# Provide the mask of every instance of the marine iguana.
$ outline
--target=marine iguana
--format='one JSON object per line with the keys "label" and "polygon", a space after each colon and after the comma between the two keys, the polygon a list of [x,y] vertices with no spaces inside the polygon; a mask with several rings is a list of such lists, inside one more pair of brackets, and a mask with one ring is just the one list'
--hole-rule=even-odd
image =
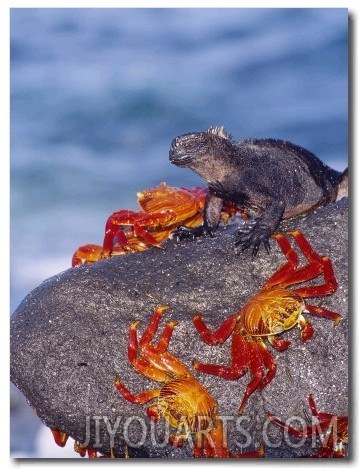
{"label": "marine iguana", "polygon": [[297,216],[334,201],[341,192],[340,187],[347,187],[348,169],[341,173],[329,167],[318,159],[314,154],[304,148],[287,141],[270,139],[251,139],[243,141],[233,141],[231,136],[221,127],[214,126],[203,132],[185,134],[177,137],[172,141],[169,156],[171,162],[177,166],[189,168],[202,177],[209,187],[204,210],[204,221],[202,226],[190,229],[181,226],[174,235],[180,238],[193,237],[208,234],[212,235],[217,227],[222,206],[224,200],[236,205],[248,214],[260,216],[237,231],[235,244],[240,252],[252,247],[252,257],[257,254],[260,244],[264,244],[266,251],[270,250],[269,238],[276,231],[281,219]]}

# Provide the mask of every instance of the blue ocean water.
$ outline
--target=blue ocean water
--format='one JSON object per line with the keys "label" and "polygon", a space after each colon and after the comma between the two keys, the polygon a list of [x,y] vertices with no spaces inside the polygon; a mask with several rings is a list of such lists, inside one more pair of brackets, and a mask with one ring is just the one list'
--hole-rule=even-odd
{"label": "blue ocean water", "polygon": [[[70,267],[71,255],[80,244],[102,242],[104,225],[108,215],[116,209],[124,208],[137,209],[136,192],[164,181],[173,186],[201,186],[201,180],[189,170],[177,168],[169,163],[168,154],[171,139],[186,132],[203,130],[212,125],[224,125],[236,140],[250,138],[279,138],[289,140],[307,148],[335,169],[342,170],[348,165],[348,10],[343,9],[47,9],[11,9],[11,313],[26,294],[45,279]],[[17,436],[12,439],[12,453],[39,456],[41,450],[23,429],[21,397],[16,395],[12,431]],[[35,417],[31,428],[39,428]]]}

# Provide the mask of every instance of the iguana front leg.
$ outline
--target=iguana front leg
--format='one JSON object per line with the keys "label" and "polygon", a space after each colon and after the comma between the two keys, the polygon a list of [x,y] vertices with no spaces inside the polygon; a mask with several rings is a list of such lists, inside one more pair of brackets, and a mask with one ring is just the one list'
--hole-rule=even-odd
{"label": "iguana front leg", "polygon": [[242,252],[252,246],[252,257],[255,257],[259,249],[260,244],[262,243],[268,253],[270,250],[270,246],[269,239],[276,230],[280,222],[285,210],[285,203],[281,200],[272,200],[267,206],[260,217],[253,220],[249,220],[240,228],[236,232],[235,246],[238,246],[237,251]]}
{"label": "iguana front leg", "polygon": [[203,224],[197,227],[193,228],[187,228],[183,226],[179,227],[172,235],[178,240],[187,238],[191,238],[193,239],[200,236],[205,235],[213,236],[218,226],[222,209],[223,203],[223,199],[208,191],[206,198],[204,209],[204,219]]}

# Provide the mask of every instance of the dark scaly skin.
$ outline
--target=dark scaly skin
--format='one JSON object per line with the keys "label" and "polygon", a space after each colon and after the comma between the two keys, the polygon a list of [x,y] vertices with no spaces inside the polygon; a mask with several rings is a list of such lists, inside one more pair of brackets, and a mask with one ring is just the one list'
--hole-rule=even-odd
{"label": "dark scaly skin", "polygon": [[[343,175],[321,162],[314,154],[303,148],[289,142],[281,140],[266,139],[235,142],[225,131],[223,127],[213,127],[203,132],[185,134],[172,140],[169,156],[171,162],[177,166],[191,169],[205,180],[208,186],[208,193],[204,210],[204,221],[202,226],[192,229],[181,228],[174,234],[178,238],[193,237],[205,234],[213,234],[218,225],[222,205],[224,200],[237,206],[250,215],[257,216],[255,220],[237,231],[235,245],[242,251],[251,247],[253,257],[257,254],[260,244],[264,244],[266,251],[270,250],[269,239],[276,230],[281,220],[306,213],[336,200],[340,183]],[[347,169],[343,174],[345,182],[347,178]]]}

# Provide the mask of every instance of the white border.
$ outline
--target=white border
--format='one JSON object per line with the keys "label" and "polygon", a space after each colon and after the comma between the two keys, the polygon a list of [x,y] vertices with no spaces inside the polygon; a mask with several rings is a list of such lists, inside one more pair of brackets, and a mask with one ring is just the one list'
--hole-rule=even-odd
{"label": "white border", "polygon": [[[45,1],[10,1],[2,0],[0,7],[0,55],[1,59],[0,88],[1,111],[0,116],[1,148],[0,195],[2,224],[1,231],[1,263],[4,273],[1,277],[0,314],[1,322],[1,350],[0,354],[2,363],[9,363],[9,186],[9,8],[47,8],[52,7],[63,8],[76,7],[80,8],[153,7],[215,7],[224,8],[228,7],[251,8],[348,8],[353,27],[351,59],[353,63],[351,67],[351,94],[351,134],[353,138],[351,145],[350,168],[354,168],[354,175],[350,171],[351,205],[351,246],[350,311],[355,317],[350,339],[351,345],[351,355],[355,357],[351,372],[352,400],[351,415],[355,419],[350,428],[350,434],[352,454],[350,466],[357,467],[361,459],[361,449],[360,427],[362,419],[359,391],[363,390],[362,381],[363,372],[357,358],[363,352],[356,347],[361,339],[363,311],[360,307],[362,301],[355,294],[357,283],[362,279],[362,250],[359,235],[359,222],[362,217],[361,210],[357,212],[361,201],[360,178],[362,174],[363,155],[360,150],[358,133],[362,132],[360,113],[362,102],[358,83],[362,81],[361,65],[362,49],[362,26],[359,0],[301,1],[294,0],[273,2],[257,0],[240,2],[224,0],[223,2],[210,0],[206,1],[177,1],[173,2],[157,1],[112,2],[107,0],[82,2],[77,0],[50,3]],[[29,464],[33,467],[41,466],[41,461],[31,460],[29,462],[9,459],[9,386],[6,372],[1,374],[1,425],[2,431],[0,459],[2,467],[23,467]],[[49,461],[42,461],[47,467],[62,464],[62,461]],[[150,463],[160,463],[161,460],[137,462],[140,467]],[[72,461],[66,461],[67,467],[76,467],[78,460]],[[260,462],[244,460],[239,463],[244,466]],[[190,465],[192,461],[178,461],[178,466]],[[273,464],[272,460],[261,460],[264,466]],[[291,466],[294,460],[283,462]],[[315,463],[312,459],[308,464]],[[226,464],[222,462],[217,465]]]}

